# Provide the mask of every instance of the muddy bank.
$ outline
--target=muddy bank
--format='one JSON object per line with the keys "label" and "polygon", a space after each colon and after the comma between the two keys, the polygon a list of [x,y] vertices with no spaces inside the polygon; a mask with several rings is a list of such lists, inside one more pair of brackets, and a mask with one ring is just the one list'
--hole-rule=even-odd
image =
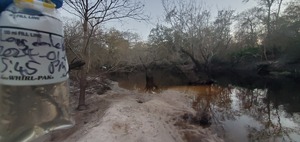
{"label": "muddy bank", "polygon": [[[170,91],[170,90],[152,94],[150,93],[143,93],[136,91],[130,91],[119,87],[118,84],[113,82],[110,90],[100,96],[94,91],[88,91],[87,100],[88,108],[90,109],[83,111],[74,111],[73,114],[77,124],[71,129],[52,132],[48,135],[40,139],[46,142],[80,142],[84,141],[93,142],[104,142],[108,141],[113,142],[130,142],[134,141],[145,142],[161,141],[190,142],[198,141],[203,142],[211,142],[209,141],[219,142],[224,141],[220,138],[208,128],[202,128],[201,126],[192,124],[185,120],[182,116],[187,113],[195,116],[196,112],[189,104],[190,98],[189,94],[180,93],[179,91]],[[73,109],[77,100],[73,99]],[[76,94],[77,89],[73,88],[75,94]]]}

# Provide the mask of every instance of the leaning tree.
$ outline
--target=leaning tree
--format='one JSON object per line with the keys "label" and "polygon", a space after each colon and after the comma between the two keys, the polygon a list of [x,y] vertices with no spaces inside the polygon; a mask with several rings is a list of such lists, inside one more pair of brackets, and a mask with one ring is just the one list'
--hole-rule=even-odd
{"label": "leaning tree", "polygon": [[203,3],[198,6],[197,1],[193,0],[186,1],[176,0],[172,1],[168,0],[163,0],[163,5],[166,15],[166,22],[171,26],[169,26],[172,30],[173,48],[177,51],[182,53],[188,56],[199,70],[203,67],[200,66],[204,65],[204,69],[209,72],[209,69],[213,58],[221,51],[227,48],[231,42],[230,27],[232,23],[234,12],[233,10],[219,10],[217,14],[216,18],[213,19],[210,11],[206,9]]}

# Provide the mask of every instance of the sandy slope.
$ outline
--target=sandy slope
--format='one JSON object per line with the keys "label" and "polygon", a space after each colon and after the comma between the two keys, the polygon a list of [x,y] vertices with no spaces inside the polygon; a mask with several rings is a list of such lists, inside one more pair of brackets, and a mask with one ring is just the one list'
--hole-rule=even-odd
{"label": "sandy slope", "polygon": [[90,95],[87,100],[89,105],[89,109],[85,111],[77,112],[74,115],[77,125],[72,129],[54,132],[47,136],[47,141],[84,142],[181,142],[185,141],[198,142],[214,142],[223,141],[214,134],[208,129],[204,129],[199,126],[195,126],[183,121],[181,117],[184,113],[188,112],[194,114],[195,112],[189,105],[189,98],[184,94],[177,91],[168,90],[163,92],[154,94],[140,93],[119,88],[117,84],[114,83],[111,91],[106,92],[104,95]]}

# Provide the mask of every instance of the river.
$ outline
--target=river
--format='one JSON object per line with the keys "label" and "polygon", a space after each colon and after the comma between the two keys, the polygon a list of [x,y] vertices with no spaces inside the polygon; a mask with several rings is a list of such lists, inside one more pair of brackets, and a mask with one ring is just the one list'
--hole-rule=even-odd
{"label": "river", "polygon": [[[189,95],[191,99],[190,105],[196,110],[200,111],[204,108],[212,114],[212,123],[211,128],[216,131],[219,136],[223,138],[228,142],[255,141],[272,141],[276,142],[287,141],[300,141],[300,84],[292,79],[266,78],[260,78],[258,79],[251,77],[244,78],[236,76],[225,77],[223,76],[217,77],[218,84],[210,85],[187,86],[187,81],[182,76],[166,74],[163,72],[156,72],[154,78],[155,83],[162,90],[168,89],[182,91]],[[114,75],[113,80],[118,81],[120,87],[132,90],[143,90],[145,86],[145,73],[131,73],[129,74],[124,74]]]}

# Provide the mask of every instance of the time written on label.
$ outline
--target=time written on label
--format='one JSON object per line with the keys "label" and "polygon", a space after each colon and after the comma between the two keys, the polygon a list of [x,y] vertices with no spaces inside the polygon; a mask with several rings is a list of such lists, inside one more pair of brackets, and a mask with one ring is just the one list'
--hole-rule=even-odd
{"label": "time written on label", "polygon": [[[62,36],[54,35],[50,33],[38,33],[39,36],[28,38],[24,38],[24,36],[15,35],[11,35],[11,33],[15,33],[14,29],[4,29],[0,34],[0,73],[2,79],[13,80],[45,80],[58,78],[62,78],[66,77],[68,70],[67,60],[65,54],[65,50],[62,43]],[[21,31],[25,33],[29,31]],[[36,35],[37,33],[32,32]],[[17,32],[20,33],[20,31]]]}

